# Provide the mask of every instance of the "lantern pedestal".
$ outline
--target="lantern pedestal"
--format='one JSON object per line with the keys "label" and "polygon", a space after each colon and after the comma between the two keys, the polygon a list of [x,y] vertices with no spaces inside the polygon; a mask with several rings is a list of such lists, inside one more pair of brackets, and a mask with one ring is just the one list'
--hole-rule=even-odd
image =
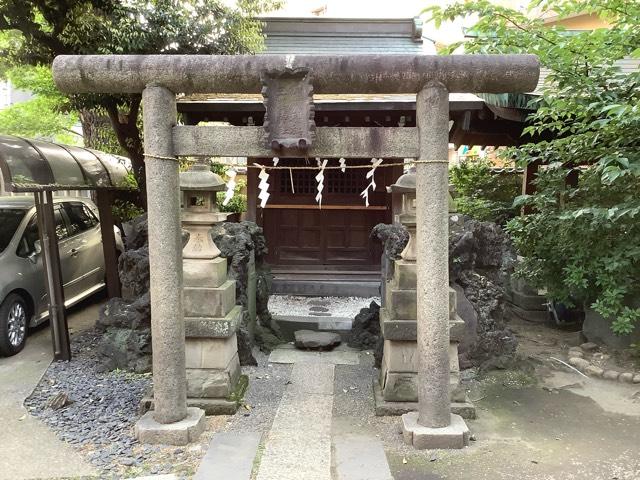
{"label": "lantern pedestal", "polygon": [[183,299],[186,343],[185,347],[187,390],[187,405],[200,407],[208,414],[233,414],[238,407],[234,399],[241,372],[238,354],[236,333],[242,317],[242,306],[236,306],[235,281],[227,279],[227,259],[219,256],[220,252],[211,237],[210,232],[213,226],[226,220],[227,215],[218,211],[216,204],[216,192],[225,189],[221,178],[209,170],[208,166],[196,164],[181,175],[181,188],[183,196],[182,226],[189,234],[189,239],[183,250]]}

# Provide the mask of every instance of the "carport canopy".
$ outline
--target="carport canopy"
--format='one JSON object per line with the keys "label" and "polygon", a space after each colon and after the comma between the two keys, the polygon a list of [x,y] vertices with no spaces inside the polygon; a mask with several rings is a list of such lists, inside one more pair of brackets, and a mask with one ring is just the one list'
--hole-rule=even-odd
{"label": "carport canopy", "polygon": [[126,166],[127,158],[81,147],[65,145],[13,136],[0,135],[0,167],[7,191],[20,192],[32,192],[70,190],[129,189],[126,182],[127,172]]}
{"label": "carport canopy", "polygon": [[126,167],[127,158],[86,148],[12,136],[0,135],[0,169],[6,190],[10,192],[30,192],[34,194],[42,252],[42,261],[49,302],[49,315],[53,342],[54,360],[70,360],[71,356],[68,328],[64,306],[65,302],[54,216],[52,192],[64,190],[95,190],[99,212],[108,292],[110,297],[119,296],[120,292],[111,206],[111,192],[115,190],[131,190],[131,184],[127,181],[128,171]]}

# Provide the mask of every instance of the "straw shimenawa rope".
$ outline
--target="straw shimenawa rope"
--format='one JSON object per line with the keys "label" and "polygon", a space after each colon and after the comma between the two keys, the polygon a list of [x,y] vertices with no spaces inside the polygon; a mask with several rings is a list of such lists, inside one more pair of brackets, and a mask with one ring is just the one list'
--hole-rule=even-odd
{"label": "straw shimenawa rope", "polygon": [[[269,170],[314,170],[318,171],[322,168],[318,166],[272,166],[253,163],[242,167]],[[375,168],[395,167],[420,164],[449,163],[448,160],[441,160],[437,159],[429,160],[424,160],[412,159],[401,162],[387,163],[382,163]],[[328,166],[324,167],[324,170],[360,169],[372,169],[372,164],[352,165],[348,165],[348,164],[344,166],[337,165],[335,166]],[[180,161],[177,157],[164,156],[144,153],[144,157],[165,160]],[[211,162],[211,165],[215,165],[232,167],[235,166],[222,162]]]}

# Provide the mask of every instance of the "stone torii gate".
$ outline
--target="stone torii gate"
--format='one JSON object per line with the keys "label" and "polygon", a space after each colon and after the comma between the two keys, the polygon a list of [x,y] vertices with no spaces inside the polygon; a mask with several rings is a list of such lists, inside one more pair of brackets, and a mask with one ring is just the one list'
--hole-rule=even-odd
{"label": "stone torii gate", "polygon": [[[204,412],[186,404],[185,331],[182,297],[182,272],[178,156],[386,158],[416,158],[416,174],[418,411],[403,416],[404,437],[417,448],[458,448],[466,443],[469,431],[461,418],[450,413],[449,387],[448,210],[448,150],[449,128],[448,96],[449,92],[494,93],[533,91],[539,76],[539,62],[534,55],[476,55],[442,56],[415,55],[283,56],[188,56],[184,55],[110,56],[59,56],[52,65],[56,85],[65,93],[142,93],[148,205],[154,393],[155,409],[139,420],[136,430],[141,441],[182,444],[192,440],[203,430]],[[416,128],[347,128],[315,127],[313,94],[378,94],[417,93]],[[266,116],[263,127],[177,126],[176,93],[260,93],[265,97]]]}

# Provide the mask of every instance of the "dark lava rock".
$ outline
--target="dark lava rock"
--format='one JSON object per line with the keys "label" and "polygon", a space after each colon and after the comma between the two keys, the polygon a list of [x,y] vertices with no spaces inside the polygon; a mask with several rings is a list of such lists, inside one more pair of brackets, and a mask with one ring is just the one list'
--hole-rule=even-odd
{"label": "dark lava rock", "polygon": [[[499,225],[489,222],[479,222],[463,215],[450,215],[449,226],[449,265],[451,286],[457,291],[457,313],[465,322],[465,336],[460,343],[459,350],[460,365],[462,369],[481,365],[488,362],[494,365],[506,363],[513,360],[517,344],[517,340],[512,332],[506,327],[504,317],[504,292],[516,260],[515,252],[507,235]],[[393,263],[386,259],[398,259],[409,238],[408,232],[401,224],[387,225],[381,224],[374,227],[371,236],[384,242],[385,260],[392,266],[387,271],[385,277],[389,280],[393,275]],[[349,345],[358,346],[358,339],[350,340]],[[371,347],[380,350],[380,342]],[[373,338],[367,344],[374,345]],[[358,328],[354,322],[354,330]]]}
{"label": "dark lava rock", "polygon": [[[125,251],[119,256],[118,271],[122,287],[122,298],[112,298],[100,309],[96,327],[103,334],[96,351],[100,362],[99,371],[119,369],[140,373],[151,371],[151,339],[150,284],[147,219],[145,214],[125,223],[123,227],[125,234]],[[182,231],[182,242],[184,246],[188,240],[188,232]]]}
{"label": "dark lava rock", "polygon": [[125,236],[124,242],[126,250],[137,250],[148,244],[148,226],[147,215],[145,213],[123,224],[123,229]]}
{"label": "dark lava rock", "polygon": [[[266,351],[283,342],[277,326],[268,309],[268,302],[271,291],[272,275],[269,267],[264,259],[268,251],[263,229],[253,222],[244,221],[239,223],[231,222],[226,222],[215,227],[211,233],[213,241],[221,251],[221,255],[228,259],[228,278],[236,280],[236,302],[244,307],[245,311],[242,323],[238,332],[238,348],[241,365],[257,365],[252,350],[255,345]],[[253,254],[256,282],[256,323],[252,321],[247,311],[251,308],[248,296],[251,271],[251,260]]]}
{"label": "dark lava rock", "polygon": [[149,258],[148,245],[135,250],[126,250],[120,256],[118,262],[118,271],[122,287],[123,297],[127,299],[134,299],[148,292],[149,292]]}
{"label": "dark lava rock", "polygon": [[400,224],[382,224],[382,223],[375,226],[372,230],[370,237],[378,240],[384,245],[384,253],[387,258],[395,260],[400,258],[400,255],[408,243],[410,236],[406,228]]}
{"label": "dark lava rock", "polygon": [[108,371],[117,369],[131,371],[137,373],[146,373],[151,371],[152,367],[151,348],[151,328],[146,328],[137,330],[124,328],[108,328],[102,337],[96,353],[101,359],[101,364],[97,371]]}
{"label": "dark lava rock", "polygon": [[372,301],[368,307],[361,309],[354,319],[352,326],[351,334],[348,341],[348,346],[365,350],[370,349],[375,349],[380,341],[381,333],[379,314],[380,307],[376,302]]}
{"label": "dark lava rock", "polygon": [[507,235],[499,225],[489,222],[480,222],[461,215],[450,215],[449,257],[450,261],[450,279],[458,295],[457,307],[458,315],[464,320],[467,327],[465,337],[461,343],[459,351],[460,364],[461,368],[480,366],[486,362],[496,363],[496,359],[500,358],[500,364],[504,364],[514,358],[517,342],[514,334],[506,327],[504,317],[504,292],[516,258],[514,250]]}
{"label": "dark lava rock", "polygon": [[120,256],[118,263],[118,271],[122,286],[123,298],[113,298],[106,302],[100,310],[95,329],[103,334],[95,351],[99,360],[98,372],[119,369],[138,373],[151,372],[151,321],[149,283],[149,258],[147,240],[147,222],[145,214],[124,224],[126,250]]}
{"label": "dark lava rock", "polygon": [[295,346],[300,349],[307,350],[330,350],[341,343],[341,339],[339,334],[331,332],[321,332],[306,330],[299,330],[294,333],[295,339]]}
{"label": "dark lava rock", "polygon": [[99,330],[104,331],[110,327],[133,329],[147,328],[150,327],[150,296],[148,291],[131,303],[121,298],[116,297],[108,300],[100,310],[96,326]]}

